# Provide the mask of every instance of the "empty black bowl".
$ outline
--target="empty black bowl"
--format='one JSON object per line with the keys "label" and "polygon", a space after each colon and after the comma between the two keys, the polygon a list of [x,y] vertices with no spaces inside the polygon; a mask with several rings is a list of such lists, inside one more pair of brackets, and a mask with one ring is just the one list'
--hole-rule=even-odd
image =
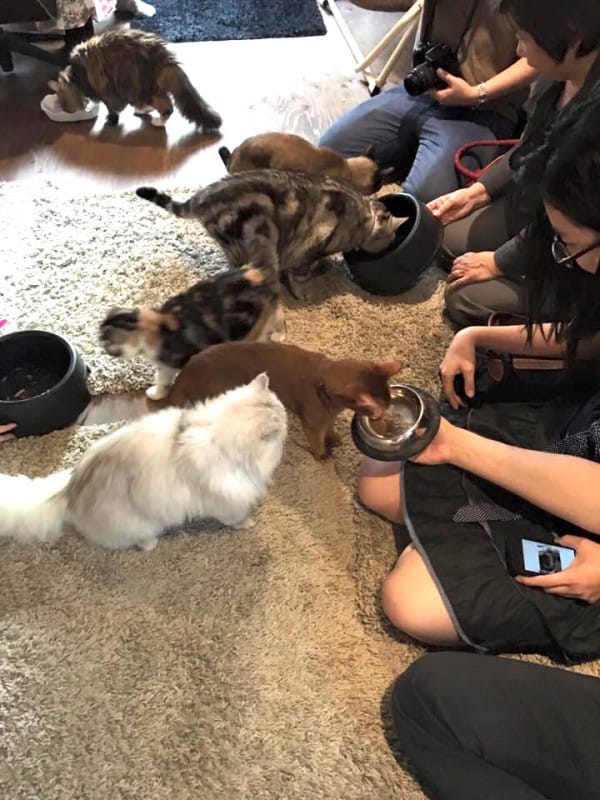
{"label": "empty black bowl", "polygon": [[14,432],[19,437],[44,434],[68,426],[76,420],[89,403],[90,397],[87,387],[87,369],[80,355],[66,339],[54,333],[35,330],[27,330],[0,337],[0,425],[12,422],[18,424]]}
{"label": "empty black bowl", "polygon": [[344,253],[345,260],[356,284],[372,294],[389,295],[402,293],[415,284],[441,248],[443,236],[443,225],[424,204],[411,195],[404,193],[391,193],[379,198],[395,217],[408,217],[397,231],[395,242],[383,252],[374,255],[361,250]]}

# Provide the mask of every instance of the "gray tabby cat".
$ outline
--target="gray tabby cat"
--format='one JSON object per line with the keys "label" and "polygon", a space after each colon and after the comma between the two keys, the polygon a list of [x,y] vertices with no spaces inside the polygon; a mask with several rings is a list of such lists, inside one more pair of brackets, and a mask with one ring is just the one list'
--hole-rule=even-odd
{"label": "gray tabby cat", "polygon": [[373,253],[384,251],[393,241],[401,220],[393,216],[379,200],[366,198],[351,186],[327,177],[308,176],[301,173],[273,170],[255,170],[229,176],[199,191],[185,202],[176,202],[168,195],[150,187],[138,187],[137,194],[180,217],[198,219],[213,238],[221,244],[231,265],[278,269],[292,277],[303,274],[315,261],[336,253],[360,249]]}

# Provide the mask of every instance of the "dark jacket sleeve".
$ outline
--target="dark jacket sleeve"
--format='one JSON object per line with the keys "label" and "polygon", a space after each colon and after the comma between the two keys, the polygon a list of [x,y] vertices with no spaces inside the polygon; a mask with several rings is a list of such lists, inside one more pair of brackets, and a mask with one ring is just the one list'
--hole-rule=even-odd
{"label": "dark jacket sleeve", "polygon": [[494,258],[496,265],[505,277],[518,281],[522,279],[526,271],[526,253],[527,249],[524,236],[524,231],[523,231],[499,247],[494,254]]}
{"label": "dark jacket sleeve", "polygon": [[493,162],[478,180],[483,184],[492,200],[502,196],[512,190],[514,186],[514,173],[511,167],[510,159],[518,146],[515,146]]}

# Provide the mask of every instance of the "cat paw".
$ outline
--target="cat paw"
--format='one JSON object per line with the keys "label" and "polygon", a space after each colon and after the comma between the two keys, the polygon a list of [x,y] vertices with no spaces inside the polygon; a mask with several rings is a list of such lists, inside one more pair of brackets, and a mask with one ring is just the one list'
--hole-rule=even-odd
{"label": "cat paw", "polygon": [[270,337],[271,342],[284,342],[286,339],[286,331],[284,330],[282,331],[275,331],[271,332]]}
{"label": "cat paw", "polygon": [[241,529],[239,530],[254,528],[257,522],[251,517],[247,517],[246,519],[231,526],[235,529]]}
{"label": "cat paw", "polygon": [[163,399],[169,395],[170,387],[166,386],[161,386],[155,385],[148,388],[145,393],[148,398],[155,401]]}
{"label": "cat paw", "polygon": [[152,551],[156,546],[158,542],[158,538],[152,538],[154,539],[149,539],[139,543],[137,545],[140,550],[147,552]]}

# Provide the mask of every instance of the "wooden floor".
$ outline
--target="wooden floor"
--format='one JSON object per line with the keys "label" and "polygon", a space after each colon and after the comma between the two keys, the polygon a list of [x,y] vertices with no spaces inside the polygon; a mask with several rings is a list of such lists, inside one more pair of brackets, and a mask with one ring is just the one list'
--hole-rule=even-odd
{"label": "wooden floor", "polygon": [[314,140],[349,107],[369,96],[363,83],[354,75],[352,56],[332,18],[326,14],[327,36],[301,38],[179,44],[173,47],[195,85],[224,118],[221,138],[198,135],[190,124],[175,113],[164,131],[134,116],[131,109],[124,111],[119,128],[106,127],[104,109],[96,121],[60,124],[48,120],[39,107],[48,80],[56,76],[57,69],[31,58],[15,56],[16,71],[0,75],[0,180],[29,179],[43,177],[57,179],[69,193],[127,189],[149,181],[157,185],[189,186],[205,184],[223,175],[223,168],[216,151],[221,144],[234,145],[250,134],[271,130],[291,130]]}
{"label": "wooden floor", "polygon": [[[325,13],[327,36],[300,38],[179,44],[172,47],[195,85],[224,118],[221,136],[202,137],[176,111],[164,130],[134,116],[130,108],[123,113],[118,127],[105,126],[105,108],[96,121],[60,124],[47,119],[39,106],[49,79],[56,77],[57,68],[27,57],[15,56],[15,72],[0,75],[0,181],[51,179],[59,185],[63,193],[72,195],[130,189],[146,182],[163,188],[203,186],[225,174],[217,150],[222,143],[232,147],[251,134],[272,130],[294,131],[314,141],[346,110],[369,96],[365,85],[355,74],[351,52],[331,16]],[[364,12],[344,0],[337,2],[365,53],[382,34],[382,18],[377,12]],[[144,400],[124,397],[96,401],[87,416],[87,422],[101,422],[139,415],[144,409]]]}

